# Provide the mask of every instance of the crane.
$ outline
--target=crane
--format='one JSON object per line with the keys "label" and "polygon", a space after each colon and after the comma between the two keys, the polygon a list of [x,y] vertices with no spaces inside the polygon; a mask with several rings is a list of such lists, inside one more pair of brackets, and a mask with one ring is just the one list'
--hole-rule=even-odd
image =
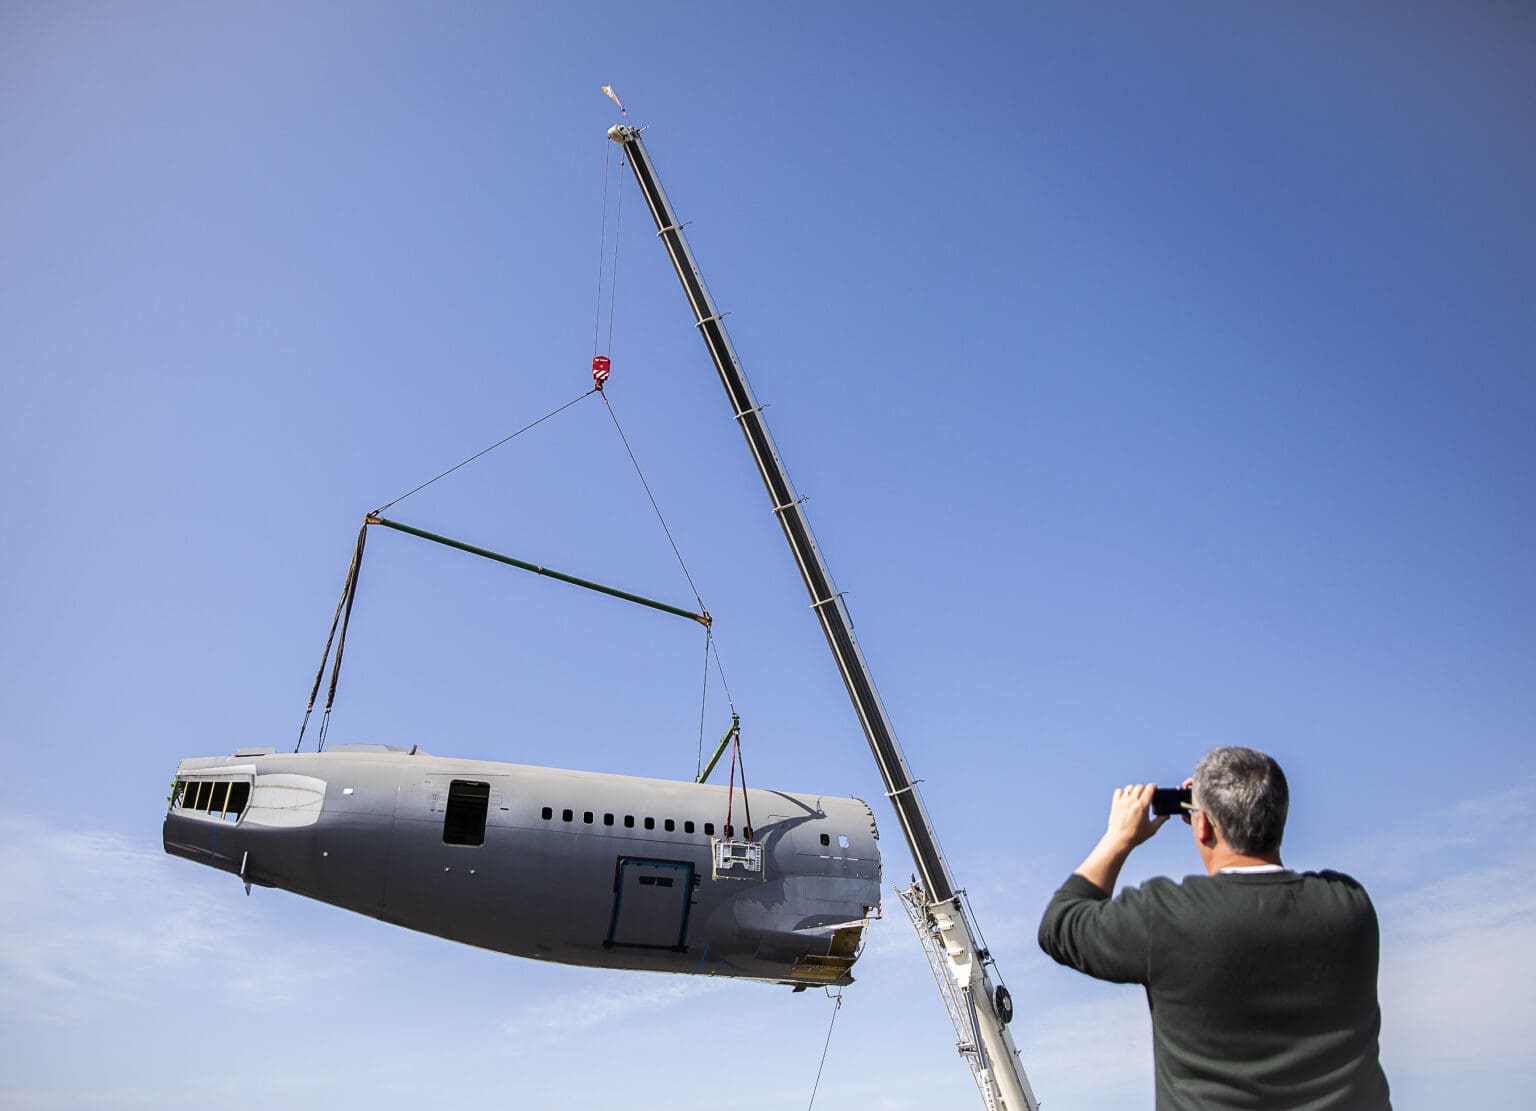
{"label": "crane", "polygon": [[626,123],[609,128],[608,137],[623,149],[684,290],[739,427],[754,458],[776,516],[797,563],[817,617],[847,689],[919,872],[907,889],[898,892],[917,931],[956,1033],[958,1048],[989,1111],[1037,1111],[1037,1104],[1008,1027],[1014,1009],[1006,988],[993,982],[994,961],[978,940],[980,936],[942,852],[919,793],[853,633],[851,621],[813,537],[807,519],[735,353],[720,314],[708,292],[678,220],[660,184],[638,128]]}

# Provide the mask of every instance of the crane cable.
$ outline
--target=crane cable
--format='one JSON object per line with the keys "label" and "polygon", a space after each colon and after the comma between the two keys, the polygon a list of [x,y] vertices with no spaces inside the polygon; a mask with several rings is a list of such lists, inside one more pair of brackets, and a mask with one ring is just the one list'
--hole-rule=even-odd
{"label": "crane cable", "polygon": [[834,1006],[825,1041],[821,1058],[807,1109],[809,1111],[813,1108],[820,1081],[828,1053],[832,1034],[843,1000],[843,994],[840,988],[835,996],[829,995],[834,1001]]}
{"label": "crane cable", "polygon": [[[615,230],[610,264],[607,235],[609,185],[613,162],[613,143],[604,141],[605,150],[597,282],[594,310],[593,370],[594,390],[601,395],[608,414],[701,612],[708,617],[709,612],[645,474],[604,387],[609,376],[615,327],[617,277],[621,243],[624,176],[620,175],[615,198]],[[705,656],[696,765],[696,775],[701,768],[709,685],[709,658],[713,656],[724,694],[732,714],[736,711],[712,629],[706,624]],[[608,293],[607,347],[601,345],[604,288]],[[627,112],[610,86],[603,86],[603,92],[614,100],[628,121]],[[625,165],[621,154],[619,166]]]}
{"label": "crane cable", "polygon": [[555,416],[595,393],[599,392],[599,388],[594,386],[582,394],[506,436],[403,494],[373,510],[371,515],[377,516],[398,503],[432,485],[461,468],[473,462]]}
{"label": "crane cable", "polygon": [[[611,161],[611,145],[605,142],[605,163],[594,330],[593,387],[370,512],[360,531],[302,721],[295,752],[301,747],[334,645],[335,653],[316,749],[322,752],[337,689],[346,634],[355,597],[368,524],[386,510],[443,479],[594,394],[599,394],[699,607],[706,629],[705,656],[701,700],[698,766],[702,767],[702,747],[708,695],[709,659],[712,654],[725,696],[734,715],[735,706],[708,619],[708,611],[647,479],[603,387],[608,375],[609,358],[598,355],[607,251],[607,200]],[[622,176],[617,194],[613,259],[607,286],[609,297],[608,343],[611,351],[616,305],[616,284],[622,212],[623,182]],[[603,89],[618,103],[610,88]],[[744,760],[742,778],[745,792]]]}
{"label": "crane cable", "polygon": [[[593,347],[594,367],[601,353],[599,347],[602,319],[602,302],[606,276],[609,299],[609,313],[607,343],[609,357],[612,351],[616,300],[617,275],[622,223],[622,203],[624,192],[624,180],[621,174],[616,194],[615,231],[611,269],[605,270],[607,254],[607,216],[608,188],[612,162],[612,143],[604,141],[605,155],[602,213],[600,224],[600,236]],[[623,166],[622,155],[619,166]]]}

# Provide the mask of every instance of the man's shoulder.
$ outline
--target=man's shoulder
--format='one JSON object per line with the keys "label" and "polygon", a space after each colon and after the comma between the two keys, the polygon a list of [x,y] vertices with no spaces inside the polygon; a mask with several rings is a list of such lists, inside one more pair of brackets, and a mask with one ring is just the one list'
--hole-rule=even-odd
{"label": "man's shoulder", "polygon": [[1364,885],[1347,874],[1330,870],[1300,872],[1283,870],[1274,872],[1246,873],[1190,874],[1177,881],[1168,877],[1155,877],[1121,891],[1123,896],[1155,904],[1185,904],[1228,899],[1242,892],[1253,892],[1264,888],[1287,887],[1300,890],[1306,896],[1328,897],[1370,903]]}
{"label": "man's shoulder", "polygon": [[1164,876],[1149,880],[1140,886],[1164,885],[1188,889],[1222,889],[1234,883],[1262,885],[1277,884],[1303,884],[1326,887],[1330,886],[1365,891],[1363,884],[1350,875],[1330,869],[1311,871],[1282,870],[1242,872],[1238,871],[1220,872],[1214,875],[1198,874],[1187,875],[1177,882]]}
{"label": "man's shoulder", "polygon": [[1302,873],[1303,891],[1316,902],[1333,906],[1341,913],[1348,913],[1362,920],[1375,921],[1375,908],[1364,886],[1352,876],[1331,870]]}
{"label": "man's shoulder", "polygon": [[1295,873],[1306,880],[1355,889],[1364,892],[1364,885],[1350,875],[1330,869]]}
{"label": "man's shoulder", "polygon": [[1126,892],[1138,892],[1142,897],[1157,900],[1179,899],[1193,892],[1199,892],[1203,886],[1211,882],[1212,877],[1204,875],[1190,874],[1179,880],[1164,876],[1152,877],[1133,887],[1124,888]]}
{"label": "man's shoulder", "polygon": [[1121,904],[1138,906],[1149,912],[1154,912],[1160,909],[1176,909],[1200,902],[1206,895],[1205,885],[1209,883],[1210,877],[1201,875],[1187,875],[1181,881],[1165,876],[1152,877],[1138,884],[1123,887],[1115,900]]}
{"label": "man's shoulder", "polygon": [[1347,874],[1329,870],[1300,872],[1289,870],[1259,873],[1224,873],[1189,876],[1177,884],[1167,881],[1144,884],[1150,904],[1163,907],[1169,915],[1180,914],[1213,922],[1237,916],[1245,920],[1256,913],[1278,923],[1302,920],[1331,924],[1335,929],[1376,929],[1376,911],[1364,886]]}

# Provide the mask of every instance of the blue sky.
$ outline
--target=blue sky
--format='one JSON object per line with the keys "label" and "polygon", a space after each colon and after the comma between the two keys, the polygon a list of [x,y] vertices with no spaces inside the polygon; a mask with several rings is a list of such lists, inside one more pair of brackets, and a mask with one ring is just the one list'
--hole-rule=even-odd
{"label": "blue sky", "polygon": [[[1536,1078],[1536,848],[1529,826],[1536,716],[1536,206],[1536,19],[1523,4],[1278,5],[261,5],[0,5],[0,581],[0,807],[0,1102],[10,1107],[161,1107],[212,1090],[230,1107],[467,1099],[663,1108],[801,1106],[809,1097],[832,1005],[775,988],[540,966],[421,937],[165,858],[158,847],[164,788],[179,758],[292,741],[360,515],[587,388],[612,83],[639,123],[800,490],[938,830],[1021,1011],[1013,1028],[1038,1096],[1059,1109],[1151,1105],[1150,1040],[1141,996],[1056,969],[1034,946],[1039,910],[1099,835],[1110,789],[1131,779],[1181,779],[1207,746],[1247,742],[1277,755],[1294,788],[1287,862],[1353,872],[1373,890],[1383,922],[1383,1052],[1398,1107],[1514,1106]],[[701,639],[696,628],[383,533],[372,540],[331,737],[527,763],[688,778],[698,753]],[[624,196],[609,394],[710,608],[757,784],[877,799],[890,883],[910,871],[876,773],[669,267],[631,185]],[[599,402],[590,400],[391,511],[399,520],[683,603],[690,593]],[[817,1107],[968,1106],[975,1100],[914,938],[890,898],[837,1020]],[[1199,867],[1175,827],[1133,855],[1126,881]],[[730,712],[713,683],[705,731],[718,737]]]}

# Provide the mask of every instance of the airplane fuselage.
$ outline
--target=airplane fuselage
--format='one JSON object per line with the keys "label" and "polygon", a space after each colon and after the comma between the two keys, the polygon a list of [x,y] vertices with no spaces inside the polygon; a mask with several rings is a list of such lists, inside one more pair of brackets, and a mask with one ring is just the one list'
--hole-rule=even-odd
{"label": "airplane fuselage", "polygon": [[860,800],[752,789],[747,800],[736,790],[727,831],[727,787],[441,757],[377,745],[350,745],[321,753],[277,754],[266,748],[181,761],[163,833],[166,852],[239,875],[248,883],[279,888],[420,931],[505,953],[572,964],[741,977],[799,985],[849,983],[867,916],[879,906],[880,863],[873,814]]}

